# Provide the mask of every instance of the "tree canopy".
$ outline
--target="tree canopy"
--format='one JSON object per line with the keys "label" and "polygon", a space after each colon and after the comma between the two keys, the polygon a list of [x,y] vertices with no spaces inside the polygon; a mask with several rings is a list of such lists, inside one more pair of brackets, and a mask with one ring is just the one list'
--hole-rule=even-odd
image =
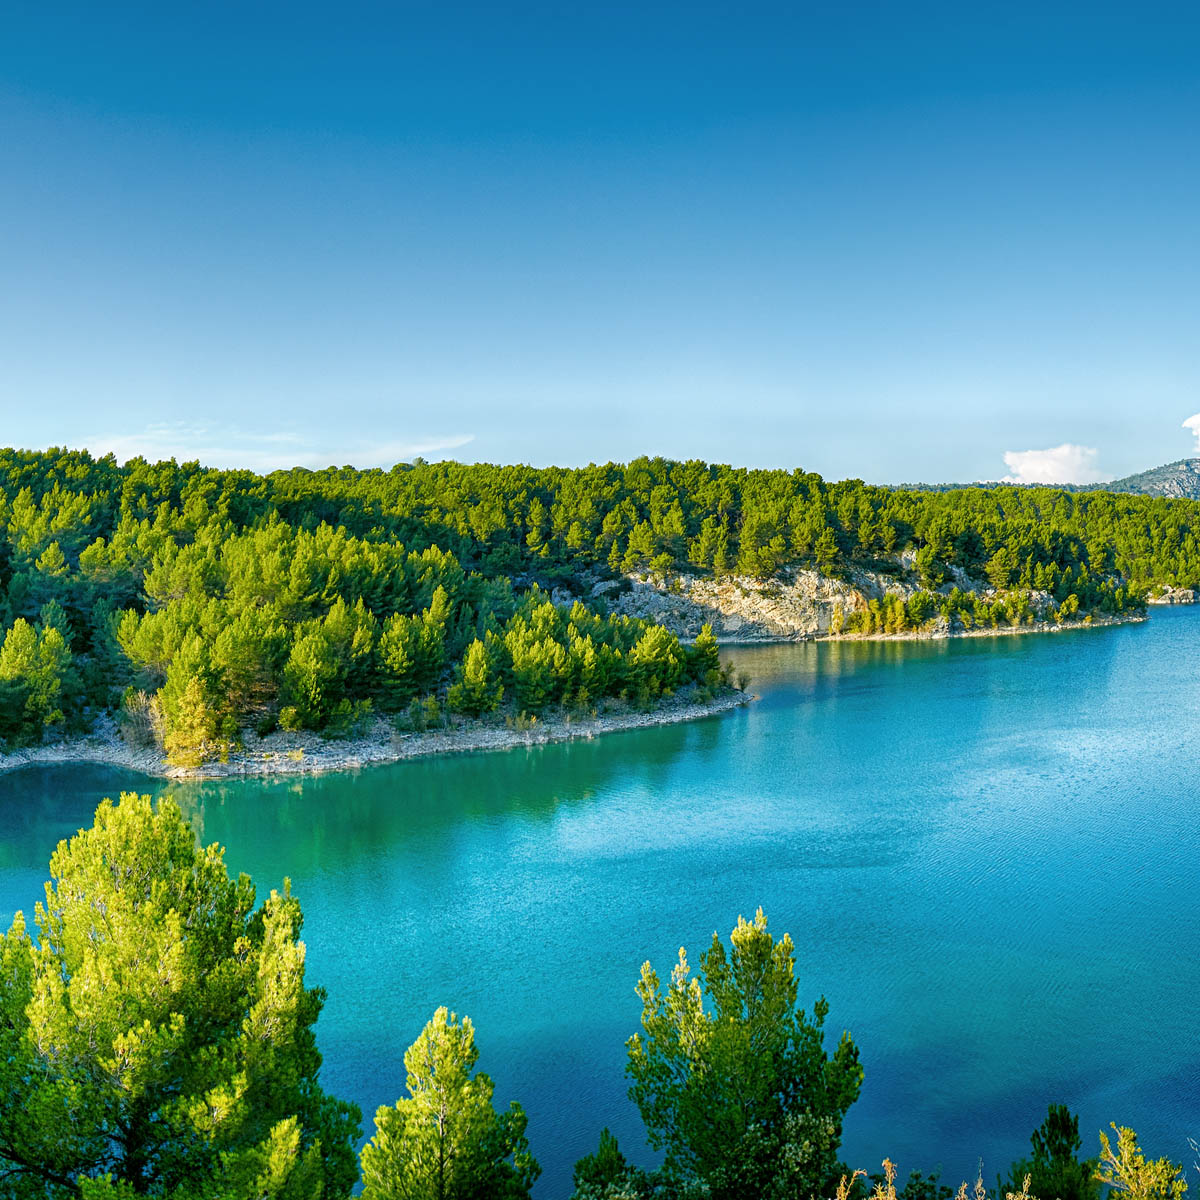
{"label": "tree canopy", "polygon": [[400,486],[426,466],[381,471],[285,472],[270,476],[204,470],[195,464],[117,463],[79,453],[0,451],[0,737],[7,747],[39,741],[47,731],[85,730],[100,710],[121,708],[127,729],[155,739],[175,764],[191,766],[225,753],[247,729],[308,729],[336,736],[352,731],[373,713],[402,714],[429,698],[467,716],[482,717],[507,703],[518,713],[538,713],[551,704],[582,710],[615,697],[646,708],[685,685],[724,686],[700,657],[688,657],[673,635],[642,620],[607,615],[578,578],[576,598],[554,605],[548,589],[587,568],[595,557],[582,552],[569,572],[530,540],[525,518],[537,523],[537,494],[524,491],[495,500],[507,517],[498,525],[488,516],[494,501],[468,503],[448,480],[442,500],[468,506],[452,520]]}
{"label": "tree canopy", "polygon": [[257,907],[249,878],[229,879],[219,846],[199,847],[175,803],[129,794],[98,806],[94,826],[57,846],[43,903],[36,905],[37,940],[32,939],[20,912],[0,942],[0,1170],[13,1197],[168,1197],[173,1200],[347,1197],[356,1177],[354,1150],[361,1116],[356,1107],[327,1097],[316,1081],[321,1060],[312,1031],[325,998],[320,989],[305,988],[300,907],[286,884]]}
{"label": "tree canopy", "polygon": [[[921,590],[905,599],[891,594],[837,623],[845,632],[886,633],[919,627],[936,616],[963,627],[1026,623],[1036,610],[1063,621],[1139,608],[1147,588],[1200,585],[1200,503],[1139,495],[1006,487],[930,491],[873,487],[853,479],[832,484],[809,472],[747,469],[657,458],[574,469],[417,462],[383,470],[218,471],[190,463],[96,460],[84,451],[0,451],[0,670],[0,736],[8,746],[39,740],[46,731],[82,729],[105,707],[157,715],[148,725],[180,764],[219,755],[247,728],[311,729],[337,735],[354,728],[371,712],[398,713],[431,696],[472,717],[506,706],[532,714],[551,704],[582,708],[618,695],[645,705],[704,676],[671,635],[644,622],[609,616],[594,586],[629,572],[771,575],[796,565],[849,574],[860,567],[917,580]],[[549,604],[558,586],[574,590],[575,603]]]}
{"label": "tree canopy", "polygon": [[516,1101],[505,1112],[497,1112],[491,1103],[495,1085],[483,1071],[472,1074],[478,1057],[472,1022],[440,1007],[405,1055],[408,1096],[376,1112],[374,1137],[364,1146],[361,1157],[364,1200],[523,1200],[540,1173],[525,1138],[526,1116]]}
{"label": "tree canopy", "polygon": [[827,1002],[818,999],[811,1017],[798,1008],[793,944],[787,935],[775,942],[761,908],[751,922],[739,917],[728,952],[716,933],[693,977],[683,948],[665,990],[650,963],[644,964],[637,990],[643,1004],[642,1031],[627,1042],[630,1095],[640,1110],[652,1146],[664,1150],[667,1174],[702,1181],[714,1198],[754,1195],[766,1198],[831,1194],[838,1172],[837,1155],[845,1113],[858,1096],[863,1076],[857,1048],[844,1032],[830,1058],[823,1046]]}
{"label": "tree canopy", "polygon": [[1096,1175],[1098,1158],[1080,1159],[1078,1155],[1082,1147],[1078,1119],[1065,1105],[1050,1104],[1046,1120],[1031,1134],[1032,1156],[1012,1164],[1007,1181],[998,1182],[998,1195],[1022,1191],[1028,1178],[1028,1190],[1038,1197],[1052,1197],[1056,1200],[1097,1200],[1100,1194],[1100,1186]]}
{"label": "tree canopy", "polygon": [[1101,1151],[1097,1173],[1097,1182],[1110,1188],[1112,1193],[1134,1200],[1181,1200],[1189,1188],[1181,1166],[1167,1157],[1152,1160],[1146,1158],[1138,1143],[1137,1135],[1132,1129],[1111,1123],[1111,1127],[1116,1137],[1116,1147],[1112,1145],[1104,1131],[1100,1132]]}

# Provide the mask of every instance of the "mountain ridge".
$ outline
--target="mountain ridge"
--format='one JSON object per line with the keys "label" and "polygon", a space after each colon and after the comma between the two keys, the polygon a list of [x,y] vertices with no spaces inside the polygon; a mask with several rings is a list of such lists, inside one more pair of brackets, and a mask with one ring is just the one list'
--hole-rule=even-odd
{"label": "mountain ridge", "polygon": [[1086,490],[1103,490],[1113,492],[1129,492],[1163,496],[1173,498],[1200,499],[1200,456],[1176,461],[1119,479],[1105,484],[1092,485]]}
{"label": "mountain ridge", "polygon": [[978,481],[970,483],[904,483],[888,486],[892,491],[942,492],[971,488],[990,490],[1003,487],[1015,487],[1023,489],[1048,488],[1071,492],[1100,492],[1142,494],[1171,498],[1200,500],[1200,457],[1193,457],[1156,467],[1112,481],[1088,484],[1056,483],[1015,483],[1002,480]]}

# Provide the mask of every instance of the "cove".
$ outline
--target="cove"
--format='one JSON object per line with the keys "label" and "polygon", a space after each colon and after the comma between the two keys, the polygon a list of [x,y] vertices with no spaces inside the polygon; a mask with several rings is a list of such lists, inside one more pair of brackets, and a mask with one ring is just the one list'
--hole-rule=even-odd
{"label": "cove", "polygon": [[95,766],[32,768],[0,777],[0,923],[37,901],[55,842],[88,822],[99,798],[128,789],[175,795],[203,841],[223,843],[230,870],[250,872],[262,896],[288,875],[305,911],[309,979],[330,993],[318,1027],[328,1089],[361,1103],[367,1118],[404,1090],[403,1052],[439,1003],[471,1015],[498,1103],[519,1098],[529,1114],[529,1138],[544,1170],[539,1196],[566,1197],[572,1165],[608,1124],[632,1156],[652,1162],[623,1081],[624,1041],[639,1025],[634,983],[646,957],[666,975],[682,943],[695,963],[711,935],[763,905],[775,933],[792,933],[804,1003],[828,996],[830,1044],[845,1026],[860,1045],[867,1078],[844,1131],[843,1158],[872,1169],[888,1154],[901,1170],[943,1168],[946,1183],[973,1177],[981,1157],[986,1183],[1024,1152],[1050,1101],[1072,1105],[1090,1154],[1108,1120],[1136,1127],[1146,1152],[1191,1162],[1186,1136],[1200,1137],[1200,680],[1196,667],[1200,611],[1159,610],[1144,624],[1052,635],[930,642],[797,644],[733,650],[761,700],[723,718],[502,753],[458,756],[326,776],[177,785]]}

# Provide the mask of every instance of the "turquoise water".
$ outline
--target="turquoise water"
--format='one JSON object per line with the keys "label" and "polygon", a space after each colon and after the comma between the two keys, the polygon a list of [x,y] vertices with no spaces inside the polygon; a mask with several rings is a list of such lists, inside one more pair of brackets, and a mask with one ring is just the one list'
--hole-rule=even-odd
{"label": "turquoise water", "polygon": [[[987,1181],[1024,1151],[1050,1100],[1078,1110],[1089,1151],[1109,1119],[1136,1127],[1148,1151],[1191,1162],[1185,1137],[1200,1135],[1200,611],[1157,611],[1146,624],[1060,635],[931,643],[814,644],[735,651],[762,700],[733,716],[581,743],[421,762],[311,779],[172,787],[204,839],[225,844],[231,869],[251,872],[262,894],[287,874],[305,909],[310,978],[330,992],[318,1027],[327,1087],[372,1111],[403,1091],[402,1054],[438,1003],[471,1015],[498,1100],[521,1099],[543,1173],[539,1196],[565,1197],[574,1159],[593,1148],[604,1124],[647,1163],[636,1112],[625,1098],[623,1042],[639,1023],[634,983],[647,956],[666,972],[681,942],[696,956],[711,935],[762,904],[774,930],[794,936],[803,998],[829,997],[832,1035],[848,1026],[861,1047],[867,1079],[846,1126],[844,1156],[870,1168],[888,1154],[906,1171],[943,1166],[947,1181],[973,1176],[981,1157]],[[38,898],[54,843],[87,822],[98,798],[125,788],[160,791],[162,784],[115,770],[69,766],[0,776],[0,922]]]}

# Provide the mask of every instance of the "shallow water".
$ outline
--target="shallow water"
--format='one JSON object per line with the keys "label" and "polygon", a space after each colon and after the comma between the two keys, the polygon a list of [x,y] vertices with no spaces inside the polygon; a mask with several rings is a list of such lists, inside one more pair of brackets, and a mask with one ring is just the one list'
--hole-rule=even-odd
{"label": "shallow water", "polygon": [[802,644],[734,651],[762,700],[726,717],[572,744],[423,761],[317,778],[173,785],[95,766],[36,768],[0,777],[0,922],[37,900],[55,842],[88,822],[97,799],[124,789],[174,792],[204,840],[223,843],[232,871],[250,871],[263,894],[288,874],[305,911],[309,977],[330,993],[318,1027],[328,1089],[358,1101],[368,1115],[404,1090],[403,1052],[439,1003],[470,1015],[500,1103],[519,1098],[530,1115],[529,1136],[544,1170],[539,1196],[566,1197],[573,1160],[592,1149],[604,1124],[647,1164],[638,1114],[625,1097],[624,1041],[639,1023],[634,983],[646,957],[666,973],[681,942],[695,961],[707,940],[762,904],[776,933],[792,933],[805,1004],[823,993],[830,1001],[830,1042],[846,1026],[860,1045],[867,1079],[846,1126],[844,1158],[871,1168],[888,1154],[902,1169],[943,1167],[946,1182],[973,1177],[981,1157],[987,1182],[1023,1152],[1051,1100],[1077,1110],[1089,1152],[1109,1120],[1134,1126],[1148,1152],[1191,1162],[1186,1136],[1200,1137],[1200,611],[1162,610],[1140,625],[1056,635],[916,643]]}

